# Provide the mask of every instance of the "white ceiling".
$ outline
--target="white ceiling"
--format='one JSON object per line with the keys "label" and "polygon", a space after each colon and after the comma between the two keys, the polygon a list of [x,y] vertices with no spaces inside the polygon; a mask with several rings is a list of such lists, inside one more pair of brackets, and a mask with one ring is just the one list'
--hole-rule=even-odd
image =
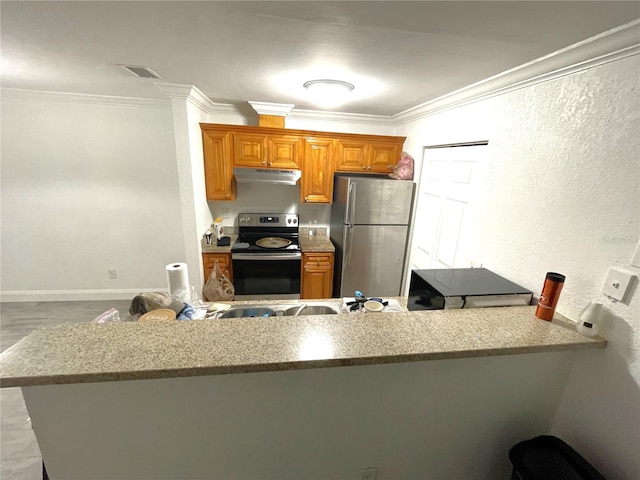
{"label": "white ceiling", "polygon": [[389,1],[343,2],[312,1],[290,2],[181,2],[93,2],[13,2],[4,0],[0,3],[2,70],[2,86],[10,88],[150,98],[166,98],[151,79],[137,78],[117,65],[122,64],[147,66],[162,76],[165,82],[196,86],[214,102],[246,106],[248,101],[291,103],[299,109],[319,110],[307,100],[302,83],[315,78],[338,78],[356,85],[349,103],[331,110],[361,114],[392,115],[639,18],[640,2],[608,1],[529,2]]}

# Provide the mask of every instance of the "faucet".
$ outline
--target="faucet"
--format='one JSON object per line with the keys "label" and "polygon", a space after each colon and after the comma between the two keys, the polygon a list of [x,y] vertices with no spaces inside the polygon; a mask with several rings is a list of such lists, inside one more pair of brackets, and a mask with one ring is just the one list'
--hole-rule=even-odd
{"label": "faucet", "polygon": [[306,303],[302,303],[298,309],[296,311],[293,316],[296,317],[297,317],[302,310],[307,306]]}

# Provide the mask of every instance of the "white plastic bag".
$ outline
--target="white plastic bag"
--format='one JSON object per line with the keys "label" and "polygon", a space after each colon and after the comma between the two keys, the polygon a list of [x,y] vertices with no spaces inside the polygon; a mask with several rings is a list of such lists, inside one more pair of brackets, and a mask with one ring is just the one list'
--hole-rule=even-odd
{"label": "white plastic bag", "polygon": [[234,299],[235,291],[234,287],[230,280],[223,273],[220,268],[218,260],[216,260],[213,268],[203,288],[203,297],[209,302],[221,300],[229,301]]}

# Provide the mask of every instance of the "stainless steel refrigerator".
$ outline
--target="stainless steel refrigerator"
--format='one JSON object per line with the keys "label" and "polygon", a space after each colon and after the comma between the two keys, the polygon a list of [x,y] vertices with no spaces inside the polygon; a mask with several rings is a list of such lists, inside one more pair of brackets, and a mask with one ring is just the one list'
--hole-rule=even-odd
{"label": "stainless steel refrigerator", "polygon": [[355,176],[335,176],[334,195],[331,210],[330,236],[335,246],[335,270],[333,294],[337,297],[353,297],[355,290],[361,290],[366,296],[387,297],[400,295],[408,239],[409,225],[414,198],[415,183],[411,181]]}

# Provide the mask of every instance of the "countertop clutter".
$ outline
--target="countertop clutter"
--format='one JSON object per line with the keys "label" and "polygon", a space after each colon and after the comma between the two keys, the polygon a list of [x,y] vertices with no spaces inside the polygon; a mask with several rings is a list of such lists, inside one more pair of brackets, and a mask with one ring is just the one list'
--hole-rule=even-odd
{"label": "countertop clutter", "polygon": [[[128,322],[101,324],[63,324],[36,330],[0,355],[0,387],[7,387],[149,379],[365,365],[583,349],[606,346],[606,341],[598,337],[590,338],[577,334],[574,323],[557,314],[552,323],[535,318],[535,306],[453,310],[321,315],[298,317],[277,317],[190,321],[155,324]],[[406,299],[399,299],[401,305],[406,305]]]}

